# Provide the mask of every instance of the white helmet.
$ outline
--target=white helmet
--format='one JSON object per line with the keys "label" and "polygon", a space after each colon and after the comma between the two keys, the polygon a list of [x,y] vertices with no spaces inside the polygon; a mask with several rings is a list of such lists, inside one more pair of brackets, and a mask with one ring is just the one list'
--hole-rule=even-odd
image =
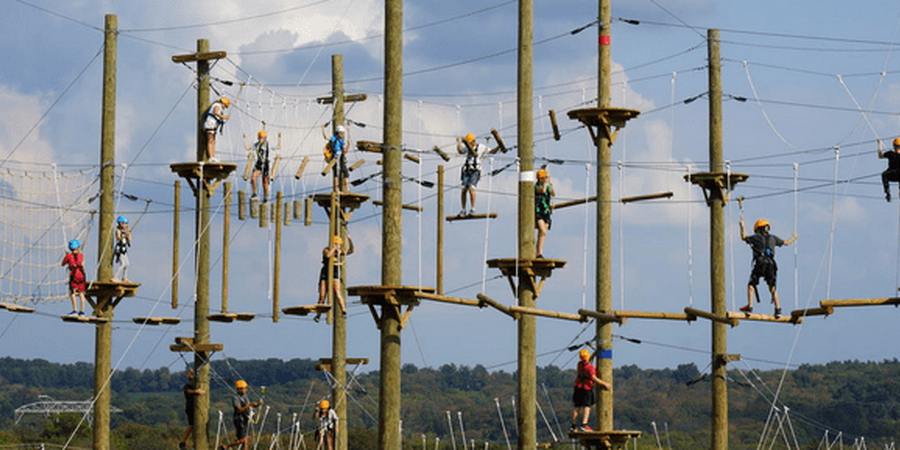
{"label": "white helmet", "polygon": [[343,125],[339,125],[335,128],[335,132],[338,133],[343,133],[347,131]]}

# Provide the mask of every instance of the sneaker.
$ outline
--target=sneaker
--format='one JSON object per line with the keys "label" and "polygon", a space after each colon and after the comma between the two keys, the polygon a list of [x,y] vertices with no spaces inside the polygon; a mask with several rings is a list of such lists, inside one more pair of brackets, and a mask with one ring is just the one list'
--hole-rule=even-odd
{"label": "sneaker", "polygon": [[542,259],[544,258],[542,254],[538,255],[536,255],[536,259]]}
{"label": "sneaker", "polygon": [[583,424],[580,428],[581,431],[593,431],[593,429],[589,426],[587,424]]}
{"label": "sneaker", "polygon": [[474,207],[473,207],[468,211],[468,215],[470,216],[476,214],[476,211]]}
{"label": "sneaker", "polygon": [[578,431],[578,427],[574,424],[572,424],[569,429],[570,432]]}
{"label": "sneaker", "polygon": [[254,192],[251,196],[251,199],[255,199],[257,198],[257,194],[255,193]]}
{"label": "sneaker", "polygon": [[313,318],[314,322],[318,323],[320,320],[320,316],[318,314]]}
{"label": "sneaker", "polygon": [[781,316],[781,312],[782,312],[781,308],[775,308],[774,315],[777,319],[778,318]]}
{"label": "sneaker", "polygon": [[891,196],[889,192],[886,192],[885,194],[885,198],[887,202],[891,202]]}
{"label": "sneaker", "polygon": [[347,316],[347,312],[346,311],[342,311],[342,316],[345,317]]}
{"label": "sneaker", "polygon": [[752,307],[748,305],[747,305],[740,308],[740,311],[747,313],[752,313],[753,311]]}
{"label": "sneaker", "polygon": [[208,157],[208,162],[213,163],[218,163],[219,161],[218,159],[214,157],[210,157],[209,159]]}
{"label": "sneaker", "polygon": [[79,313],[75,310],[72,311],[67,315],[72,316],[77,316],[78,314]]}
{"label": "sneaker", "polygon": [[82,311],[78,313],[79,318],[84,318],[85,316],[84,312]]}
{"label": "sneaker", "polygon": [[463,217],[467,215],[467,213],[466,209],[462,209],[459,213],[458,215],[459,217]]}

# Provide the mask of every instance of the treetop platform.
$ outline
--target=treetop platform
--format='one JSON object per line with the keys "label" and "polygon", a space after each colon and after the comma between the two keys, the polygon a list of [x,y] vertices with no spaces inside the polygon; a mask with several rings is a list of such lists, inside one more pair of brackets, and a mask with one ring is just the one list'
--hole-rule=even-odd
{"label": "treetop platform", "polygon": [[106,323],[110,321],[105,318],[93,316],[63,315],[65,316],[61,316],[61,319],[66,322],[77,323],[89,323],[93,324]]}
{"label": "treetop platform", "polygon": [[[334,193],[337,198],[336,200],[342,208],[346,208],[357,209],[370,198],[368,195],[355,193]],[[324,194],[317,194],[310,196],[320,207],[327,208],[331,208],[331,199],[332,193],[328,193]]]}
{"label": "treetop platform", "polygon": [[33,313],[36,309],[32,307],[28,307],[21,305],[3,302],[0,302],[0,309],[5,309],[11,312],[24,313]]}
{"label": "treetop platform", "polygon": [[[381,328],[384,319],[388,316],[399,321],[401,329],[405,327],[413,307],[420,305],[418,293],[434,294],[435,288],[416,286],[384,285],[378,286],[356,286],[348,288],[348,295],[360,297],[362,304],[367,305],[379,329]],[[376,306],[382,306],[381,316],[376,310]],[[405,305],[406,310],[402,311]]]}
{"label": "treetop platform", "polygon": [[731,191],[737,183],[744,182],[750,177],[746,174],[733,172],[700,172],[696,173],[691,173],[684,176],[685,181],[699,186],[703,189],[704,197],[709,206],[711,198],[717,198],[727,202]]}
{"label": "treetop platform", "polygon": [[89,302],[95,310],[105,308],[108,304],[115,308],[122,298],[133,297],[136,293],[140,285],[139,283],[123,282],[109,282],[91,281],[87,283],[85,294]]}
{"label": "treetop platform", "polygon": [[[545,279],[551,276],[553,269],[562,268],[566,265],[566,260],[542,258],[533,259],[513,258],[499,258],[486,261],[489,268],[498,268],[505,277],[506,275],[514,296],[518,291],[514,278],[518,276],[525,281],[526,287],[534,292],[535,298],[539,298]],[[534,280],[538,276],[540,280]]]}
{"label": "treetop platform", "polygon": [[567,113],[570,119],[579,121],[586,125],[594,142],[597,142],[599,134],[595,129],[602,133],[609,140],[610,145],[614,145],[615,139],[620,129],[626,125],[627,121],[639,117],[640,111],[626,108],[606,107],[592,107],[572,110]]}
{"label": "treetop platform", "polygon": [[318,304],[314,305],[307,305],[288,307],[282,309],[282,312],[287,315],[306,316],[311,313],[315,313],[319,314],[326,313],[331,309],[331,306],[327,304]]}
{"label": "treetop platform", "polygon": [[171,171],[186,179],[190,185],[195,195],[198,193],[198,183],[201,182],[206,189],[207,195],[212,195],[219,183],[223,180],[227,179],[229,175],[237,169],[237,164],[221,162],[188,162],[184,163],[176,163],[170,164]]}
{"label": "treetop platform", "polygon": [[176,325],[181,322],[181,318],[167,317],[135,317],[131,319],[134,323],[144,325]]}
{"label": "treetop platform", "polygon": [[215,314],[211,314],[207,316],[207,320],[223,323],[230,323],[236,321],[245,321],[245,322],[253,320],[255,318],[255,314],[251,313],[217,313]]}
{"label": "treetop platform", "polygon": [[193,338],[187,337],[176,337],[175,340],[176,344],[170,346],[170,351],[183,353],[186,352],[215,352],[223,350],[223,344],[195,344]]}
{"label": "treetop platform", "polygon": [[498,217],[498,213],[483,213],[481,214],[470,214],[460,215],[446,216],[445,220],[449,222],[464,220],[489,219],[494,219]]}
{"label": "treetop platform", "polygon": [[593,450],[625,449],[627,444],[630,439],[638,439],[642,436],[642,431],[618,430],[611,431],[570,431],[568,434],[569,438],[579,441],[585,448]]}

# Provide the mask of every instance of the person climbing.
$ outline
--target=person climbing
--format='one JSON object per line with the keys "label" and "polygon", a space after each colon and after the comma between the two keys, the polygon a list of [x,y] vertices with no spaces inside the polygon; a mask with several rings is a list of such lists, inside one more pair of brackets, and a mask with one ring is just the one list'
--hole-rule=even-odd
{"label": "person climbing", "polygon": [[[604,381],[596,376],[596,371],[594,366],[590,363],[591,353],[588,349],[581,349],[579,353],[580,360],[577,366],[577,376],[574,385],[574,389],[572,400],[574,407],[572,413],[572,420],[570,431],[592,431],[592,429],[588,424],[591,407],[595,402],[595,398],[593,390],[594,383],[598,384],[603,390],[612,390],[611,384]],[[580,412],[582,419],[580,428],[576,423]]]}
{"label": "person climbing", "polygon": [[348,145],[346,138],[346,128],[342,125],[338,125],[335,129],[335,134],[330,138],[326,148],[326,157],[329,162],[336,157],[337,161],[333,167],[333,188],[334,192],[349,192],[348,181],[350,175],[346,160]]}
{"label": "person climbing", "polygon": [[[457,145],[457,150],[459,154],[465,154],[466,158],[465,162],[461,170],[461,181],[462,185],[461,200],[462,209],[459,214],[459,216],[471,215],[475,213],[476,207],[476,194],[475,189],[480,179],[481,173],[481,161],[488,152],[493,153],[487,146],[477,143],[475,135],[470,133],[463,138],[456,137]],[[471,208],[467,210],[467,195],[469,200]]]}
{"label": "person climbing", "polygon": [[114,245],[114,262],[118,265],[115,276],[110,280],[113,282],[123,282],[127,283],[131,282],[127,278],[127,272],[130,265],[130,260],[127,254],[128,248],[131,246],[132,238],[128,223],[128,219],[124,216],[117,217],[117,227],[115,231],[115,235],[116,241]]}
{"label": "person climbing", "polygon": [[534,186],[535,204],[535,227],[538,231],[536,243],[536,258],[543,258],[543,250],[546,237],[551,225],[551,197],[555,196],[555,192],[547,170],[541,169],[537,171],[537,182]]}
{"label": "person climbing", "polygon": [[193,414],[196,395],[204,395],[204,390],[195,388],[195,373],[193,370],[189,370],[186,375],[187,377],[187,381],[183,386],[183,391],[185,402],[185,411],[187,418],[188,425],[179,443],[179,450],[186,450],[186,443],[193,430],[194,421],[193,418]]}
{"label": "person climbing", "polygon": [[[68,242],[69,251],[63,258],[61,265],[68,267],[69,273],[69,293],[73,310],[68,314],[84,317],[85,303],[86,278],[83,265],[84,261],[84,255],[80,250],[82,244],[77,239],[73,239]],[[76,297],[80,297],[80,310],[76,301]]]}
{"label": "person climbing", "polygon": [[[349,234],[347,236],[347,248],[343,248],[343,240],[338,236],[333,236],[332,245],[323,249],[322,255],[322,266],[319,277],[319,292],[318,305],[324,305],[326,301],[329,259],[333,261],[332,282],[332,291],[344,316],[346,316],[346,307],[341,292],[340,268],[343,264],[342,257],[352,254],[355,250],[353,242]],[[315,323],[320,320],[320,312],[314,318]]]}
{"label": "person climbing", "polygon": [[[257,180],[262,174],[262,182],[264,194],[263,203],[267,202],[269,193],[270,171],[271,158],[270,157],[270,149],[267,137],[267,131],[262,130],[258,132],[258,141],[251,146],[246,141],[246,134],[243,135],[245,142],[245,149],[253,151],[255,162],[251,180],[252,193],[251,198],[257,198]],[[281,134],[279,132],[276,150],[281,149]]]}
{"label": "person climbing", "polygon": [[234,384],[237,391],[232,400],[233,411],[233,422],[236,432],[236,439],[230,443],[221,445],[218,450],[224,450],[228,448],[243,444],[242,449],[246,450],[251,448],[251,437],[249,433],[250,408],[260,407],[263,403],[263,399],[256,402],[250,402],[249,398],[246,393],[249,385],[243,380],[239,380]]}
{"label": "person climbing", "polygon": [[219,161],[215,157],[216,133],[221,134],[225,122],[230,118],[230,114],[224,114],[225,109],[229,108],[231,103],[228,97],[223,96],[211,104],[205,113],[203,125],[207,139],[207,160],[214,163]]}
{"label": "person climbing", "polygon": [[754,294],[759,302],[758,294],[756,290],[761,278],[765,279],[770,291],[774,305],[774,314],[777,319],[781,314],[781,307],[776,289],[777,265],[774,258],[775,254],[775,247],[789,245],[797,239],[798,235],[794,233],[790,239],[783,240],[776,236],[769,234],[770,224],[764,219],[759,219],[754,225],[754,234],[747,236],[742,215],[740,221],[740,227],[741,239],[751,246],[753,254],[753,264],[748,285],[748,304],[739,310],[752,314]]}
{"label": "person climbing", "polygon": [[330,404],[328,400],[322,400],[315,409],[313,417],[317,419],[316,438],[316,448],[324,450],[333,450],[335,437],[337,432],[339,418],[334,410],[330,408]]}
{"label": "person climbing", "polygon": [[886,202],[890,202],[892,198],[889,189],[889,182],[891,181],[900,182],[900,138],[895,138],[893,141],[893,151],[885,152],[883,150],[883,144],[880,138],[878,141],[878,146],[877,153],[879,158],[888,159],[888,167],[881,175]]}

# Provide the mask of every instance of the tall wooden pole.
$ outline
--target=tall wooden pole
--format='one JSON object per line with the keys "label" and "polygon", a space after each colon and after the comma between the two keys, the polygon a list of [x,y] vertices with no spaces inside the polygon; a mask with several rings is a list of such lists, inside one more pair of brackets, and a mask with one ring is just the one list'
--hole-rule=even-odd
{"label": "tall wooden pole", "polygon": [[[518,155],[520,163],[520,174],[518,186],[518,259],[533,259],[535,255],[534,239],[535,207],[534,199],[533,118],[533,0],[519,0],[517,100]],[[519,398],[517,419],[518,423],[518,449],[523,450],[536,448],[536,317],[527,313],[518,319],[518,394]],[[518,293],[518,305],[524,307],[536,307],[535,294],[520,278]]]}
{"label": "tall wooden pole", "polygon": [[230,249],[230,218],[232,195],[232,182],[224,182],[223,235],[222,268],[221,313],[228,313],[228,293],[229,281]]}
{"label": "tall wooden pole", "polygon": [[[715,450],[726,450],[728,446],[728,416],[727,377],[727,329],[724,323],[712,321],[712,403],[713,415],[711,448]],[[725,316],[727,310],[725,271],[725,229],[724,216],[725,200],[721,194],[721,190],[710,190],[709,203],[710,213],[711,313],[717,316]],[[709,82],[709,172],[723,172],[722,108],[721,69],[719,46],[719,30],[709,29],[708,34]]]}
{"label": "tall wooden pole", "polygon": [[283,214],[285,214],[284,209],[283,194],[281,190],[276,193],[275,216],[275,236],[274,251],[273,274],[273,303],[272,318],[273,322],[279,322],[280,316],[280,273],[281,255],[282,229],[284,221],[282,219]]}
{"label": "tall wooden pole", "polygon": [[[210,343],[209,324],[207,317],[209,313],[209,251],[210,247],[209,220],[209,199],[203,182],[198,182],[196,193],[196,231],[197,235],[196,270],[196,296],[194,312],[194,344],[205,345]],[[198,450],[206,450],[208,446],[209,384],[209,365],[205,363],[209,356],[208,352],[195,352],[194,364],[196,376],[196,388],[204,390],[205,394],[196,396],[194,412],[194,448]],[[198,84],[197,109],[196,123],[197,127],[197,162],[206,162],[206,134],[202,128],[202,118],[209,106],[209,73],[210,65],[208,60],[202,59],[197,61]],[[200,38],[197,42],[197,54],[209,53],[209,40]]]}
{"label": "tall wooden pole", "polygon": [[[597,248],[595,305],[598,311],[612,312],[611,261],[611,159],[610,141],[605,133],[598,133],[597,145],[597,177],[596,242]],[[599,9],[599,32],[598,39],[599,53],[598,76],[598,108],[610,107],[611,41],[610,30],[611,0],[600,0]],[[599,359],[597,365],[599,378],[611,383],[613,368],[612,331],[613,323],[598,321],[596,326],[597,346]],[[613,397],[610,391],[600,390],[597,393],[598,404],[597,413],[597,430],[610,432],[613,428]]]}
{"label": "tall wooden pole", "polygon": [[[385,0],[385,47],[383,135],[384,150],[383,189],[382,285],[402,285],[402,190],[401,165],[403,80],[402,53],[403,0]],[[380,395],[378,437],[380,450],[396,450],[401,448],[400,423],[401,388],[401,330],[398,318],[383,311],[381,323]]]}
{"label": "tall wooden pole", "polygon": [[[97,281],[109,282],[113,273],[112,269],[114,196],[116,89],[117,43],[117,15],[105,15],[105,34],[102,105],[100,178],[101,188],[98,250],[98,266]],[[99,301],[94,314],[107,320],[96,325],[95,340],[94,402],[94,418],[93,449],[106,450],[110,448],[110,402],[111,392],[109,380],[111,373],[111,352],[113,305],[108,301]]]}
{"label": "tall wooden pole", "polygon": [[439,165],[437,169],[437,237],[436,264],[436,293],[443,296],[443,257],[444,213],[444,165]]}
{"label": "tall wooden pole", "polygon": [[[329,286],[328,291],[333,314],[332,361],[332,375],[335,379],[335,385],[333,389],[332,396],[335,412],[345,425],[338,428],[335,443],[336,450],[347,450],[348,436],[346,394],[346,317],[339,313],[333,295],[333,291]],[[345,121],[344,114],[344,92],[343,59],[341,54],[332,55],[332,71],[333,131],[339,125],[343,125]],[[332,211],[329,230],[330,235],[340,236],[343,242],[346,242],[347,229],[341,218],[342,209],[339,197],[337,201],[332,203]],[[339,256],[340,261],[344,263],[340,271],[341,292],[343,300],[347,301],[346,282],[346,262],[344,256]],[[339,173],[338,190],[342,189],[345,182],[343,173]]]}
{"label": "tall wooden pole", "polygon": [[181,180],[176,180],[174,186],[174,203],[173,226],[173,248],[171,294],[171,305],[172,309],[178,309],[178,291],[179,269],[180,223],[180,218]]}

